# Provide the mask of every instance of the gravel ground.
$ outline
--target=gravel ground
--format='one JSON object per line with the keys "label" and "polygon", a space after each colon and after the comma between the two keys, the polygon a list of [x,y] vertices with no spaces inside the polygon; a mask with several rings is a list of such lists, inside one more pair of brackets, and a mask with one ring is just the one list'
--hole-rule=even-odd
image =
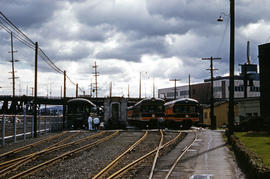
{"label": "gravel ground", "polygon": [[[37,165],[44,162],[56,157],[64,153],[76,149],[74,148],[79,148],[80,146],[85,145],[94,141],[98,139],[107,135],[109,135],[105,133],[105,135],[98,136],[92,139],[88,139],[88,140],[76,145],[74,144],[70,146],[64,148],[60,150],[50,152],[35,158],[36,159],[31,162],[29,162],[23,166],[17,169],[5,177],[10,177],[15,175],[16,174],[28,169]],[[77,135],[70,140],[69,141],[69,142],[76,141],[83,138],[87,137],[95,133],[91,132],[79,132],[79,135]],[[72,133],[68,133],[68,135],[66,135],[66,137],[72,135]],[[56,143],[54,142],[50,142],[52,145]],[[64,142],[67,143],[67,142],[68,141]],[[49,146],[51,146],[50,144]]]}
{"label": "gravel ground", "polygon": [[[121,131],[120,133],[107,141],[103,143],[99,144],[94,147],[67,158],[58,163],[52,165],[33,174],[26,178],[91,178],[105,167],[127,149],[135,142],[144,135],[144,131]],[[160,135],[159,131],[151,131],[143,142],[142,142],[126,157],[117,164],[117,169],[121,168],[125,165],[129,163],[135,158],[138,158],[152,150],[158,146],[160,139]],[[139,167],[130,171],[123,176],[123,178],[132,178],[140,171],[142,167],[150,167],[152,163],[154,155],[141,163]],[[79,147],[74,145],[73,147],[50,154],[46,156],[40,157],[38,161],[32,162],[31,166],[36,165],[41,162],[43,162],[53,157],[58,156],[64,152]],[[2,148],[6,151],[37,141],[38,139],[31,139],[26,142],[9,145]],[[164,144],[170,140],[175,137],[179,133],[169,131],[164,133]],[[72,141],[80,139],[80,138],[92,135],[97,132],[83,131],[78,135],[71,140]],[[171,146],[160,152],[160,156],[166,154],[173,146]],[[48,134],[48,135],[40,137],[39,140],[43,139],[44,137],[48,137],[54,134]],[[17,171],[25,170],[26,168],[30,167],[30,165],[22,168]],[[87,141],[87,143],[91,143],[98,138],[94,138],[95,139]],[[106,136],[113,133],[111,132],[107,132]],[[103,137],[106,135],[101,135],[99,138]],[[73,133],[67,133],[70,135]],[[5,152],[1,150],[1,153]],[[42,148],[40,145],[40,149]],[[52,145],[53,143],[49,144]]]}
{"label": "gravel ground", "polygon": [[34,138],[27,138],[27,140],[26,141],[22,140],[17,140],[17,142],[15,143],[9,143],[4,146],[1,146],[0,149],[0,154],[10,151],[23,146],[36,142],[57,134],[60,133],[60,132],[56,133],[49,133],[42,135],[38,136],[40,137]]}

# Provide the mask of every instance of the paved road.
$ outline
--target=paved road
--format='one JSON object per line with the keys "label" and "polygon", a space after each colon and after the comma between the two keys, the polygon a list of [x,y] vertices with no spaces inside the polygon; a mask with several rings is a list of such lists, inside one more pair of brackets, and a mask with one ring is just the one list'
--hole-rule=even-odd
{"label": "paved road", "polygon": [[[170,178],[196,179],[243,179],[245,178],[243,174],[237,166],[235,160],[230,151],[227,147],[222,137],[223,132],[219,131],[204,130],[198,133],[198,137],[195,143],[194,143],[186,154],[179,162],[173,173],[171,174]],[[157,173],[153,178],[164,178],[163,173],[168,172],[169,167],[178,154],[184,149],[184,145],[190,142],[194,137],[194,133],[189,133],[185,140],[181,143],[173,150],[167,155],[160,158],[158,164],[156,168]]]}

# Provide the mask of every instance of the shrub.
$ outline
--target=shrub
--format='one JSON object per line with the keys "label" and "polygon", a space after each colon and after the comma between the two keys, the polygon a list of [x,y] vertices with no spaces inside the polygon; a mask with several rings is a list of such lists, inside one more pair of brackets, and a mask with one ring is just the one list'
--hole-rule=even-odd
{"label": "shrub", "polygon": [[235,127],[235,131],[266,131],[270,132],[270,118],[263,118],[258,116],[255,116],[251,117],[243,117],[240,122],[239,126],[237,126]]}

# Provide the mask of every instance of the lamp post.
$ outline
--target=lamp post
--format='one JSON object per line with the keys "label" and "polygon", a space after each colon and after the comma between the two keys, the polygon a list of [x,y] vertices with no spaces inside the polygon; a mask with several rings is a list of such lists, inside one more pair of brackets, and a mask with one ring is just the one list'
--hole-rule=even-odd
{"label": "lamp post", "polygon": [[[229,67],[230,71],[229,76],[229,104],[228,117],[228,121],[229,135],[233,134],[234,113],[234,57],[235,51],[234,53],[235,47],[235,0],[230,0],[230,62]],[[222,17],[220,16],[217,20],[219,21],[223,21]]]}

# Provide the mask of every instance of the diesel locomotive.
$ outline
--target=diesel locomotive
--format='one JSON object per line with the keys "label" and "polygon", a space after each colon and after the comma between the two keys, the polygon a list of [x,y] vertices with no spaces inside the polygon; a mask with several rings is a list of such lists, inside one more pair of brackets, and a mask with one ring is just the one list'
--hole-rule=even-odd
{"label": "diesel locomotive", "polygon": [[128,108],[128,116],[127,118],[128,124],[137,126],[141,128],[152,128],[159,127],[159,125],[163,122],[164,112],[164,105],[165,101],[163,99],[155,98],[147,98],[140,101],[133,106],[129,107]]}
{"label": "diesel locomotive", "polygon": [[182,128],[186,129],[192,127],[190,126],[199,122],[199,103],[197,100],[190,98],[181,98],[183,99],[179,99],[165,103],[164,106],[165,106],[164,123],[168,128]]}

